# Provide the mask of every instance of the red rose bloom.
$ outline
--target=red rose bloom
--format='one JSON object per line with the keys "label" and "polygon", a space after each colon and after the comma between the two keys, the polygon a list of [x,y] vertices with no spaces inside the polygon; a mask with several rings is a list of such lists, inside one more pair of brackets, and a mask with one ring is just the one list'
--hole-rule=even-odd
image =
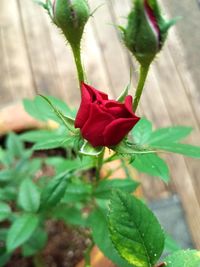
{"label": "red rose bloom", "polygon": [[128,133],[139,120],[139,118],[133,113],[132,108],[132,98],[129,94],[125,99],[125,103],[121,103],[114,100],[108,100],[108,96],[104,93],[84,83],[83,82],[81,86],[82,100],[76,117],[75,124],[75,128],[80,128],[83,138],[85,139],[95,147],[98,146],[105,146],[110,147],[118,144]]}

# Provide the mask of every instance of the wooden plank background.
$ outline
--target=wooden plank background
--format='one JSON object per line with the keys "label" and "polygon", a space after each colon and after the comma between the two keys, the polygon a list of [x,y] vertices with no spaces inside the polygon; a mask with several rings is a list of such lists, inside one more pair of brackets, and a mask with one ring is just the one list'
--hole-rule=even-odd
{"label": "wooden plank background", "polygon": [[[25,97],[31,97],[37,93],[53,95],[66,100],[69,105],[78,107],[80,99],[74,64],[70,49],[65,44],[63,36],[51,22],[44,10],[30,0],[8,0],[0,0],[0,104],[1,108],[21,100]],[[199,72],[200,65],[199,54],[199,29],[200,13],[196,2],[184,0],[161,1],[167,17],[181,12],[184,18],[178,25],[171,30],[165,47],[153,64],[147,81],[139,110],[139,116],[145,116],[152,121],[155,127],[174,125],[185,125],[194,127],[194,132],[187,141],[200,146],[200,133],[199,129],[200,123],[200,91],[198,87],[200,77]],[[130,0],[106,0],[102,7],[98,9],[87,25],[83,41],[84,63],[88,76],[88,82],[99,89],[108,92],[110,96],[115,97],[119,95],[121,91],[128,83],[130,74],[130,66],[133,72],[133,79],[132,94],[138,77],[138,66],[127,51],[120,40],[120,36],[115,25],[126,23],[126,19],[130,6]],[[169,196],[176,193],[180,196],[194,243],[196,247],[200,248],[200,188],[199,161],[169,154],[164,156],[169,163],[171,175],[171,182],[168,186],[153,178],[142,175],[142,185],[146,198],[151,200]],[[102,0],[90,0],[92,10],[101,4]]]}

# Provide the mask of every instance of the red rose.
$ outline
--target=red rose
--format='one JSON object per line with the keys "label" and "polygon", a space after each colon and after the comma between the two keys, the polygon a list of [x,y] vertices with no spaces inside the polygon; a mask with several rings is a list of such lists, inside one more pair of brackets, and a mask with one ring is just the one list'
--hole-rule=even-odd
{"label": "red rose", "polygon": [[125,99],[125,103],[121,103],[114,100],[108,100],[108,96],[104,93],[82,82],[81,89],[82,95],[82,99],[79,110],[76,117],[75,124],[75,128],[80,128],[83,138],[89,141],[94,147],[99,146],[105,146],[110,147],[118,144],[128,133],[139,120],[139,118],[133,113],[132,108],[132,98],[129,94]]}

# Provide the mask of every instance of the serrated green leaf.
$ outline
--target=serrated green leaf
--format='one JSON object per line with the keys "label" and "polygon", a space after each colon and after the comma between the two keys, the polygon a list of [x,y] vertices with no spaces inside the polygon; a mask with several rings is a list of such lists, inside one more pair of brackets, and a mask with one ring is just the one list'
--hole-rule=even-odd
{"label": "serrated green leaf", "polygon": [[137,155],[132,163],[132,166],[136,168],[138,171],[146,173],[150,175],[160,177],[164,182],[168,182],[169,180],[169,170],[164,160],[162,159],[157,155],[153,153],[149,154]]}
{"label": "serrated green leaf", "polygon": [[3,202],[0,202],[0,222],[1,222],[8,218],[11,213],[11,209],[9,205]]}
{"label": "serrated green leaf", "polygon": [[40,200],[40,193],[36,185],[29,179],[25,179],[21,184],[19,189],[18,200],[18,205],[28,212],[37,212],[38,208],[39,210]]}
{"label": "serrated green leaf", "polygon": [[187,144],[177,143],[167,143],[169,144],[162,143],[164,144],[154,145],[155,150],[156,149],[172,152],[194,158],[200,158],[200,147]]}
{"label": "serrated green leaf", "polygon": [[151,134],[151,137],[148,143],[149,144],[153,146],[154,145],[159,145],[161,142],[161,145],[164,141],[164,144],[169,143],[176,142],[180,140],[185,137],[191,133],[192,129],[191,127],[177,126],[175,127],[162,128],[158,129]]}
{"label": "serrated green leaf", "polygon": [[130,193],[134,191],[138,187],[139,183],[133,180],[129,179],[114,179],[110,180],[101,180],[98,184],[96,188],[95,187],[94,195],[96,198],[107,199],[109,199],[112,190],[116,190],[119,189],[125,192],[129,192]]}
{"label": "serrated green leaf", "polygon": [[111,238],[113,243],[119,254],[131,264],[135,267],[152,267],[157,261],[160,257],[162,253],[164,246],[164,234],[162,229],[158,221],[152,212],[139,200],[133,196],[120,191],[117,191],[113,193],[110,204],[109,221],[109,226]]}
{"label": "serrated green leaf", "polygon": [[8,254],[10,252],[11,252],[24,243],[29,239],[37,227],[39,222],[39,218],[37,215],[33,214],[24,214],[20,216],[22,217],[17,218],[12,225],[9,230],[7,235],[6,244]]}
{"label": "serrated green leaf", "polygon": [[152,133],[152,126],[151,122],[144,118],[141,118],[137,124],[134,127],[131,132],[133,138],[135,143],[139,145],[143,145],[147,143],[150,138],[150,137]]}
{"label": "serrated green leaf", "polygon": [[178,251],[169,256],[165,259],[166,265],[168,267],[200,267],[200,251],[192,250],[181,250],[183,251]]}
{"label": "serrated green leaf", "polygon": [[93,147],[93,146],[89,144],[89,142],[85,140],[84,143],[81,148],[79,152],[81,154],[88,156],[97,156],[101,154],[104,148],[102,147]]}
{"label": "serrated green leaf", "polygon": [[40,209],[44,209],[49,208],[54,206],[61,200],[64,195],[67,188],[68,182],[70,176],[70,172],[67,171],[58,175],[51,179],[49,183],[47,185],[43,190],[41,194],[41,204]]}
{"label": "serrated green leaf", "polygon": [[103,253],[104,255],[114,262],[117,266],[124,267],[132,267],[129,263],[122,259],[114,247],[110,238],[109,234],[107,218],[107,213],[103,212],[100,208],[97,208],[90,216],[90,221],[89,219],[91,230],[92,228],[92,234],[94,242]]}

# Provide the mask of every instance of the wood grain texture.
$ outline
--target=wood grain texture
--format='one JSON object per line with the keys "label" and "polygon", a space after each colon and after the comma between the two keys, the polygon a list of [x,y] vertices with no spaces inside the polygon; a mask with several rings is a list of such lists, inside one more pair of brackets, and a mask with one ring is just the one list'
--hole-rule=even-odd
{"label": "wood grain texture", "polygon": [[23,33],[20,14],[19,13],[17,2],[16,0],[10,0],[9,3],[5,0],[1,0],[0,3],[0,97],[1,95],[0,103],[0,107],[6,106],[8,104],[20,100],[25,97],[31,97],[34,93],[34,84],[32,79],[32,75],[29,62],[27,55],[26,44]]}

